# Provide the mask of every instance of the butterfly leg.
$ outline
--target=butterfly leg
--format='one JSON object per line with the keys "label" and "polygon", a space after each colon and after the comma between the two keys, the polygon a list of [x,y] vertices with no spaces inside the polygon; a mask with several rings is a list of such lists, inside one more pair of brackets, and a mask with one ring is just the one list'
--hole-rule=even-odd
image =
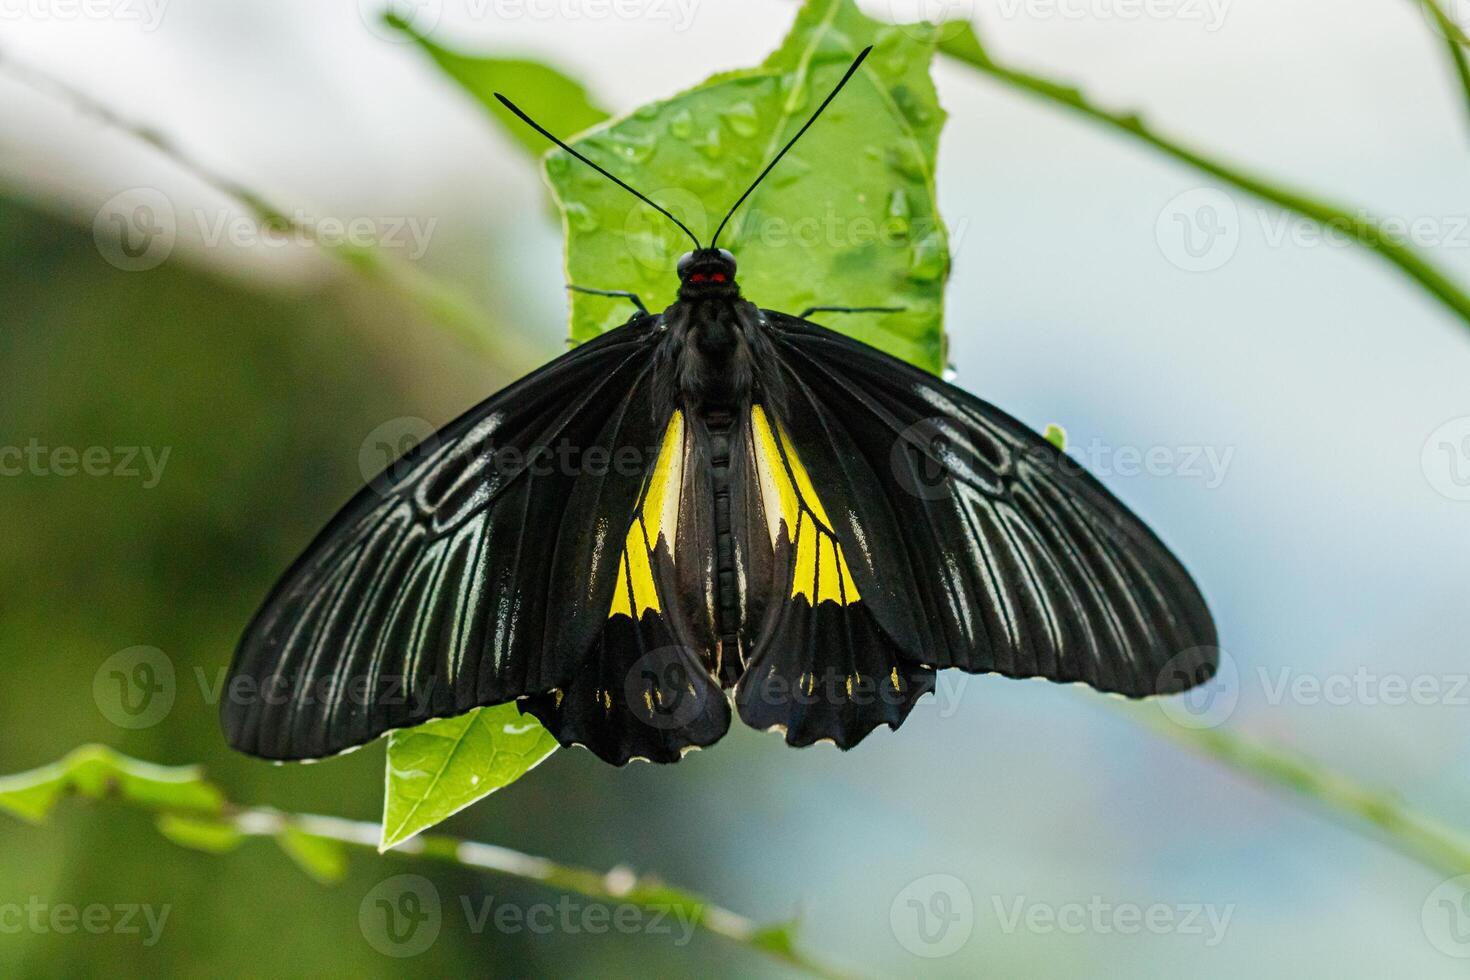
{"label": "butterfly leg", "polygon": [[903,312],[905,308],[901,307],[853,307],[831,306],[815,306],[807,309],[800,314],[799,319],[807,319],[812,313],[821,312],[860,313],[892,313]]}
{"label": "butterfly leg", "polygon": [[608,290],[599,289],[572,284],[568,284],[566,288],[571,291],[595,295],[628,299],[644,314],[649,313],[641,299],[634,293],[628,291]]}

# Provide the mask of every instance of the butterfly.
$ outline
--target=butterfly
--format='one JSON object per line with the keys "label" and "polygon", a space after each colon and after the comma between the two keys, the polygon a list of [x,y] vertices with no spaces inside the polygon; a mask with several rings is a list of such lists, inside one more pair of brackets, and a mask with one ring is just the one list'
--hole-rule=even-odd
{"label": "butterfly", "polygon": [[338,754],[395,730],[512,701],[566,745],[582,745],[615,766],[637,758],[665,764],[723,737],[736,714],[754,728],[779,730],[793,747],[828,741],[850,749],[881,724],[897,730],[943,669],[1078,682],[1134,698],[1179,692],[1210,679],[1217,665],[1216,628],[1199,590],[1184,567],[1138,518],[1061,450],[994,406],[894,357],[811,321],[812,314],[882,312],[821,306],[797,316],[761,308],[741,296],[735,256],[717,245],[725,224],[859,69],[866,49],[809,119],[741,196],[706,246],[675,216],[563,142],[502,96],[497,98],[528,125],[677,224],[696,246],[677,262],[678,299],[656,314],[627,292],[636,314],[490,397],[408,452],[343,507],[275,586],[238,644],[222,709],[223,729],[234,748],[271,760],[307,760]]}

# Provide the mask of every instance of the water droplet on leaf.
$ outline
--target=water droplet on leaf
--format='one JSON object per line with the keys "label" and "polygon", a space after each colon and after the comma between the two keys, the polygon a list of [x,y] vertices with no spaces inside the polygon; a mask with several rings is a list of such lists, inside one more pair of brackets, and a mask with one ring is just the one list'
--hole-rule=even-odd
{"label": "water droplet on leaf", "polygon": [[723,155],[724,149],[721,133],[717,126],[707,131],[701,138],[696,138],[690,142],[707,158],[713,160]]}
{"label": "water droplet on leaf", "polygon": [[947,257],[942,236],[937,232],[932,232],[914,244],[910,257],[909,278],[917,282],[932,282],[938,280],[945,274],[947,267]]}
{"label": "water droplet on leaf", "polygon": [[772,173],[770,178],[777,187],[788,187],[812,171],[812,166],[802,157],[788,155]]}
{"label": "water droplet on leaf", "polygon": [[707,190],[727,183],[729,179],[727,174],[707,166],[697,166],[686,168],[682,173],[682,178],[686,186],[694,189]]}
{"label": "water droplet on leaf", "polygon": [[812,68],[832,64],[840,64],[845,68],[855,57],[857,53],[863,46],[854,44],[846,34],[834,29],[829,29],[820,33],[815,49],[811,52],[810,63]]}
{"label": "water droplet on leaf", "polygon": [[893,236],[898,238],[907,237],[910,231],[911,204],[908,196],[903,189],[897,188],[890,194],[887,211],[887,218],[884,224],[884,230]]}
{"label": "water droplet on leaf", "polygon": [[748,139],[756,135],[759,131],[759,119],[755,108],[750,102],[740,102],[722,111],[721,115],[724,121],[737,136]]}
{"label": "water droplet on leaf", "polygon": [[657,143],[656,137],[651,134],[636,136],[621,132],[611,138],[612,151],[625,162],[636,165],[644,164],[652,157]]}
{"label": "water droplet on leaf", "polygon": [[925,176],[922,164],[914,153],[906,147],[900,146],[895,146],[890,148],[886,156],[886,161],[889,167],[909,181],[922,182]]}
{"label": "water droplet on leaf", "polygon": [[566,203],[564,207],[569,227],[575,232],[588,233],[596,231],[600,224],[599,219],[592,209],[583,203],[572,201]]}

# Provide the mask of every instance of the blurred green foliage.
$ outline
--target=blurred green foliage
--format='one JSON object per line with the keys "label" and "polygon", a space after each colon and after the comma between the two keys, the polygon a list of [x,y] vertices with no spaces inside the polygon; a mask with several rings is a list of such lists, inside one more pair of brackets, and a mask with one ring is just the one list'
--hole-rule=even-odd
{"label": "blurred green foliage", "polygon": [[[271,580],[356,482],[356,444],[378,422],[402,413],[406,384],[377,361],[364,335],[329,297],[275,298],[228,285],[172,262],[142,274],[120,272],[103,262],[87,232],[0,201],[0,290],[7,299],[7,329],[0,331],[0,411],[9,444],[55,447],[169,447],[163,479],[148,489],[140,479],[32,474],[0,479],[0,525],[8,529],[0,558],[0,661],[20,675],[0,688],[8,735],[0,744],[0,770],[14,772],[48,762],[81,743],[105,742],[131,754],[174,763],[206,763],[245,797],[284,796],[283,771],[234,759],[222,748],[213,703],[200,691],[226,666],[238,631]],[[379,970],[376,953],[330,939],[356,912],[340,902],[341,916],[322,911],[323,889],[301,881],[283,890],[281,874],[297,875],[279,854],[252,850],[230,865],[161,844],[145,815],[61,806],[50,830],[7,824],[0,833],[0,902],[171,904],[164,941],[148,950],[130,936],[7,935],[0,944],[0,971],[7,975],[78,976],[99,971],[278,975]],[[174,710],[157,726],[130,732],[110,724],[93,697],[94,674],[113,652],[141,642],[165,651],[177,672]],[[291,782],[290,796],[303,806],[373,813],[379,763],[364,756]],[[290,936],[286,943],[261,943],[262,935]]]}

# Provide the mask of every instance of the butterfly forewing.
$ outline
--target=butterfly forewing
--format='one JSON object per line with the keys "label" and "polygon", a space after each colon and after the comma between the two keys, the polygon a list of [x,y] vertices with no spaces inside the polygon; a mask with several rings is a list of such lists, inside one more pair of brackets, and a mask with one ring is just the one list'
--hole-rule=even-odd
{"label": "butterfly forewing", "polygon": [[365,743],[384,732],[566,685],[607,620],[618,570],[616,558],[646,476],[649,445],[657,446],[660,422],[651,411],[648,347],[654,332],[652,318],[641,318],[580,348],[487,400],[417,447],[356,496],[315,540],[270,595],[239,644],[222,709],[224,728],[232,746],[271,759],[315,759]]}

